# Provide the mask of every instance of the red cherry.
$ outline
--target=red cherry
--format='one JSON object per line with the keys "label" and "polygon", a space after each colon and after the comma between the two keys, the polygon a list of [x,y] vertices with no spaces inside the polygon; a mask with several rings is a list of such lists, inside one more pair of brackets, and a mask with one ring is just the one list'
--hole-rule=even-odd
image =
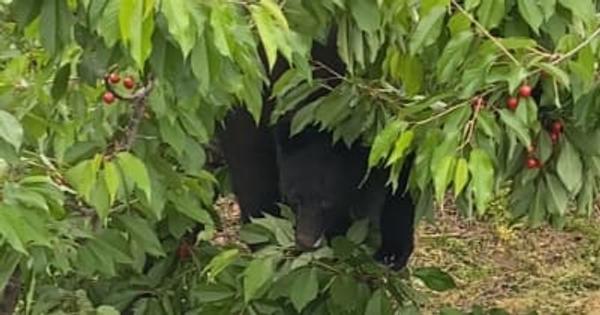
{"label": "red cherry", "polygon": [[177,255],[180,260],[186,260],[191,256],[192,252],[191,248],[187,242],[184,242],[180,244],[180,245],[177,249]]}
{"label": "red cherry", "polygon": [[540,162],[537,158],[531,157],[529,158],[528,158],[526,162],[527,168],[531,169],[535,169],[540,167]]}
{"label": "red cherry", "polygon": [[507,108],[511,110],[516,110],[519,104],[519,102],[518,98],[514,97],[510,97],[507,101]]}
{"label": "red cherry", "polygon": [[111,73],[108,78],[110,83],[112,84],[116,84],[120,82],[121,78],[120,78],[119,74],[115,73]]}
{"label": "red cherry", "polygon": [[563,125],[561,121],[554,121],[552,125],[552,133],[560,134],[563,130]]}
{"label": "red cherry", "polygon": [[519,95],[526,98],[531,96],[532,92],[532,87],[526,84],[524,85],[522,85],[519,90]]}
{"label": "red cherry", "polygon": [[115,99],[116,99],[114,94],[112,92],[108,91],[106,91],[103,95],[103,97],[102,98],[105,104],[109,105],[113,103],[114,103]]}
{"label": "red cherry", "polygon": [[554,144],[558,143],[560,136],[560,134],[555,132],[552,132],[550,136],[553,144]]}
{"label": "red cherry", "polygon": [[123,79],[123,84],[126,89],[133,89],[135,86],[135,82],[133,78],[129,76]]}

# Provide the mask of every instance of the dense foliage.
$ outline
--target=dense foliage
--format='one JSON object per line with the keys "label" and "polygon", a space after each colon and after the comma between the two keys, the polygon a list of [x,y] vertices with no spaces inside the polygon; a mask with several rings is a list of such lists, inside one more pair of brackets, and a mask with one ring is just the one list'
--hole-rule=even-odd
{"label": "dense foliage", "polygon": [[[338,52],[349,68],[343,83],[321,98],[297,111],[292,122],[292,134],[316,123],[344,142],[362,141],[371,146],[370,166],[388,165],[392,186],[408,153],[416,153],[410,188],[418,199],[419,216],[429,215],[434,201],[441,201],[448,188],[452,190],[464,215],[485,215],[487,204],[500,188],[511,187],[511,209],[515,218],[526,216],[536,225],[548,219],[559,226],[570,208],[588,215],[599,188],[600,146],[597,63],[600,40],[599,2],[594,0],[383,0],[261,1],[111,0],[1,0],[0,15],[0,289],[9,283],[23,292],[19,309],[28,314],[48,314],[59,309],[112,314],[116,310],[135,309],[136,314],[180,314],[187,311],[210,314],[275,314],[314,313],[327,308],[331,313],[413,314],[414,308],[400,310],[403,303],[418,299],[402,281],[371,262],[363,243],[366,227],[359,225],[328,249],[296,257],[291,251],[291,221],[273,218],[255,222],[245,236],[245,241],[272,244],[252,257],[239,248],[220,249],[208,243],[221,225],[212,205],[221,184],[206,166],[208,146],[224,114],[233,106],[246,106],[257,119],[263,104],[262,85],[271,83],[277,104],[273,119],[296,108],[304,97],[322,85],[324,79],[311,79],[311,68],[323,66],[309,59],[312,40],[323,40],[335,20]],[[434,289],[451,288],[451,279],[433,268],[413,272]],[[268,82],[268,73],[279,55],[293,66],[276,82]],[[259,50],[264,49],[268,64],[261,62]]]}

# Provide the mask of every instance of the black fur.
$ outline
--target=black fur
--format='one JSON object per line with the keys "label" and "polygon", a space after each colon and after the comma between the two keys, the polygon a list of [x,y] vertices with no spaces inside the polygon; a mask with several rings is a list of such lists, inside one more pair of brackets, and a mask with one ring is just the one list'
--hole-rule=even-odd
{"label": "black fur", "polygon": [[[379,222],[382,244],[376,256],[379,260],[396,268],[404,267],[413,249],[413,237],[414,205],[409,193],[404,194],[409,169],[405,167],[400,178],[401,186],[395,194],[385,185],[387,170],[375,170],[363,186],[359,187],[366,172],[369,150],[357,143],[349,148],[341,143],[333,145],[331,135],[314,127],[309,127],[299,134],[290,138],[289,133],[290,117],[284,117],[273,127],[268,126],[272,106],[266,99],[270,93],[266,91],[262,122],[257,127],[246,110],[238,109],[230,113],[219,136],[225,157],[230,169],[234,191],[238,197],[244,220],[258,215],[262,212],[274,212],[278,201],[283,201],[295,209],[297,218],[296,241],[300,249],[311,249],[321,236],[330,237],[344,233],[355,217],[371,217]],[[345,65],[337,54],[335,36],[330,36],[325,46],[315,43],[312,52],[312,58],[339,73],[345,73]],[[330,72],[320,69],[314,72],[315,77],[331,77]],[[322,89],[305,102],[327,93],[327,89]],[[282,74],[284,66],[279,63],[275,72]],[[340,82],[328,82],[333,86]]]}

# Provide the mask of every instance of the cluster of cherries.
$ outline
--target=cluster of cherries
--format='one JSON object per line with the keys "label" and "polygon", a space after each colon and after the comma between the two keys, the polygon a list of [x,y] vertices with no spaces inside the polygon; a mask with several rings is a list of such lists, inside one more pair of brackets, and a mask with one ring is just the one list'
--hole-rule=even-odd
{"label": "cluster of cherries", "polygon": [[190,258],[191,255],[192,257],[192,248],[190,244],[186,241],[184,240],[178,247],[176,253],[179,259],[182,260],[186,260]]}
{"label": "cluster of cherries", "polygon": [[[527,98],[531,97],[532,93],[532,88],[530,85],[524,84],[519,89],[518,93],[518,97],[512,96],[507,99],[506,105],[508,109],[514,111],[518,108],[520,101],[519,97],[523,98]],[[535,149],[534,145],[528,148],[528,156],[526,161],[526,165],[528,169],[537,169],[542,167],[542,163],[538,158],[534,156]]]}
{"label": "cluster of cherries", "polygon": [[[524,84],[526,85],[522,85],[519,89],[519,96],[523,98],[527,98],[531,96],[532,94],[532,88],[530,85]],[[511,110],[516,110],[519,105],[519,98],[514,96],[507,99],[507,108]]]}
{"label": "cluster of cherries", "polygon": [[[560,138],[561,133],[563,132],[564,126],[561,121],[557,120],[552,123],[550,129],[550,136],[553,144],[556,145]],[[532,147],[528,148],[528,157],[526,161],[526,166],[530,169],[538,169],[542,167],[542,163],[534,156],[535,148],[533,145]]]}
{"label": "cluster of cherries", "polygon": [[[509,110],[514,111],[518,108],[521,98],[528,98],[532,96],[533,88],[527,84],[522,84],[518,91],[518,95],[509,97],[506,102],[506,106]],[[540,160],[535,155],[536,148],[533,145],[527,149],[528,155],[525,164],[528,169],[538,169],[543,166]],[[564,127],[562,122],[557,120],[552,123],[550,130],[550,136],[553,144],[557,144],[563,131]],[[481,96],[474,99],[472,104],[475,110],[481,110],[484,105],[484,100]]]}
{"label": "cluster of cherries", "polygon": [[[519,89],[518,93],[518,97],[513,96],[507,99],[507,108],[511,110],[516,110],[519,105],[519,98],[527,98],[531,97],[532,93],[532,87],[527,84],[523,84]],[[481,110],[485,105],[485,100],[481,95],[472,100],[472,105],[474,110]]]}
{"label": "cluster of cherries", "polygon": [[[115,94],[111,91],[105,91],[102,97],[103,101],[107,106],[115,102],[116,98]],[[126,76],[126,77],[122,79],[122,83],[124,88],[128,90],[132,90],[136,84],[134,79],[130,76]],[[110,84],[115,85],[121,82],[121,78],[118,73],[112,73],[108,75],[107,80]]]}

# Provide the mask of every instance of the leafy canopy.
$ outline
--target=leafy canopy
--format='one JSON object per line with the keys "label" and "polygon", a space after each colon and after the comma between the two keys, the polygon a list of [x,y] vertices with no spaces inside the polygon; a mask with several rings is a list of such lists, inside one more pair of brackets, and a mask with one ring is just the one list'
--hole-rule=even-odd
{"label": "leafy canopy", "polygon": [[[60,298],[76,296],[81,308],[91,299],[103,315],[135,305],[139,312],[179,313],[197,306],[212,314],[231,312],[223,301],[242,301],[235,306],[252,313],[279,313],[270,279],[286,279],[285,286],[292,288],[284,314],[322,307],[347,312],[389,313],[398,305],[387,300],[396,288],[367,286],[359,276],[332,276],[325,283],[321,269],[314,267],[280,269],[279,255],[242,260],[237,248],[220,252],[207,244],[219,225],[212,203],[220,183],[209,165],[208,146],[224,114],[233,106],[245,106],[257,120],[263,105],[263,84],[271,85],[276,104],[273,119],[293,110],[292,134],[316,124],[347,144],[360,140],[371,148],[369,167],[388,166],[393,187],[408,155],[414,154],[410,188],[417,198],[419,217],[431,214],[433,200],[441,201],[450,189],[464,215],[485,215],[488,203],[499,188],[510,186],[512,215],[527,217],[535,225],[548,220],[560,226],[573,205],[581,215],[591,213],[600,175],[599,85],[597,76],[600,24],[597,12],[600,5],[596,0],[422,0],[224,1],[148,0],[0,0],[0,188],[0,288],[4,287],[18,266],[28,287],[27,309],[36,301],[33,312],[48,313],[60,305]],[[337,52],[347,66],[348,74],[330,73],[333,78],[343,77],[342,83],[325,96],[301,107],[302,100],[328,78],[311,78],[311,69],[322,65],[310,58],[311,42],[324,40],[335,23]],[[180,265],[182,237],[201,245],[212,262],[194,260],[194,265]],[[131,76],[137,82],[133,91],[103,78],[110,72]],[[286,60],[292,67],[274,83],[268,79],[278,57]],[[181,284],[190,270],[200,270],[192,281],[196,287]],[[102,103],[107,88],[118,98],[111,106]],[[280,247],[288,246],[291,240],[281,231],[275,233]],[[258,226],[251,234],[254,240],[265,240]],[[420,272],[425,278],[438,274],[434,269]],[[446,282],[430,281],[435,288],[446,287]],[[517,103],[507,105],[510,97],[518,97]],[[178,276],[167,279],[173,269]]]}

